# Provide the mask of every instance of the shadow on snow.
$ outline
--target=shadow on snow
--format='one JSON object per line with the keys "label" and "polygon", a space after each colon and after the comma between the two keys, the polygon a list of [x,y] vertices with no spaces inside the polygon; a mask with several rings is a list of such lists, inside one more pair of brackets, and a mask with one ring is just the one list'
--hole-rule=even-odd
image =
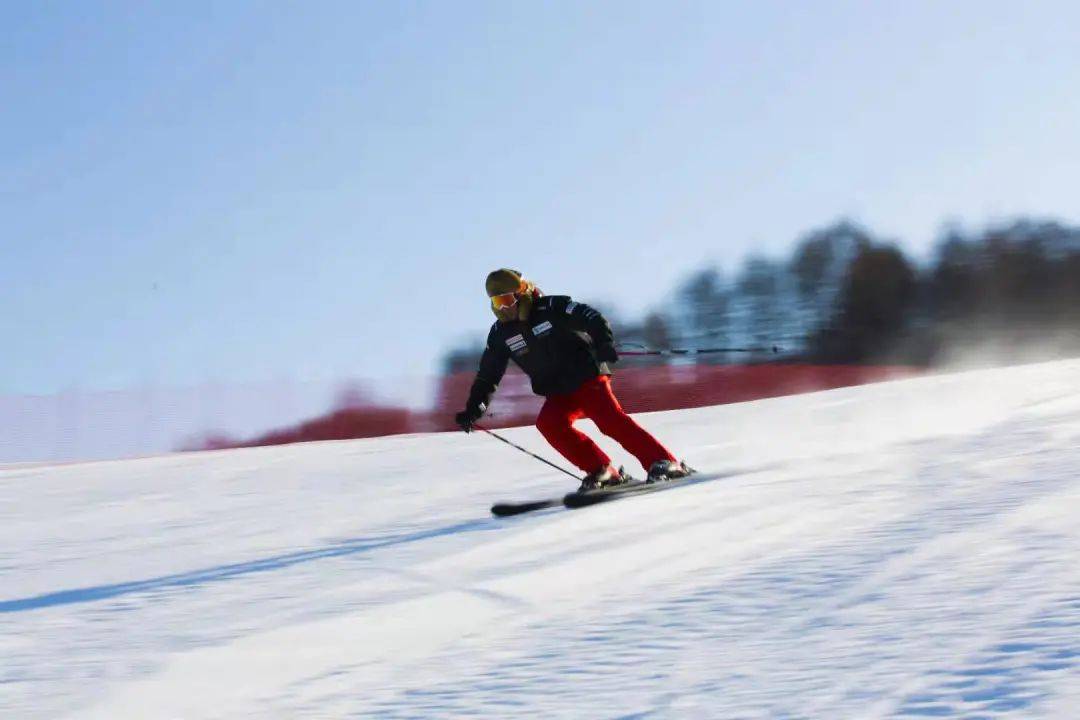
{"label": "shadow on snow", "polygon": [[189,587],[228,580],[248,575],[282,569],[317,560],[361,554],[378,549],[408,544],[443,536],[497,529],[498,525],[488,517],[421,531],[386,536],[377,538],[357,539],[318,549],[284,554],[249,562],[230,564],[188,572],[123,583],[77,588],[10,600],[0,601],[0,613],[10,613],[105,600],[131,594],[170,588]]}

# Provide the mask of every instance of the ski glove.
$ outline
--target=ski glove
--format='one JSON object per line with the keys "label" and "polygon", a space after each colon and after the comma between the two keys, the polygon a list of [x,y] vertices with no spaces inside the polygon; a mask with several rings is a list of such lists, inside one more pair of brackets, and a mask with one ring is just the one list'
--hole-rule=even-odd
{"label": "ski glove", "polygon": [[485,409],[483,405],[473,405],[469,404],[464,411],[460,412],[455,415],[455,421],[462,430],[467,433],[472,431],[474,423],[482,416]]}
{"label": "ski glove", "polygon": [[595,353],[597,360],[602,362],[613,363],[618,361],[619,357],[614,347],[610,345],[603,345],[596,348]]}

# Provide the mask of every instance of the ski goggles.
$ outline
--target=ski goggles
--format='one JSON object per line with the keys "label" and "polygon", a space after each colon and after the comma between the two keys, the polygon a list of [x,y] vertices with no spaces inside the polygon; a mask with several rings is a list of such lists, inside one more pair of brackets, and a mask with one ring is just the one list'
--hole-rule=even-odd
{"label": "ski goggles", "polygon": [[510,292],[489,297],[493,308],[497,310],[509,308],[514,306],[518,303],[519,295],[517,292]]}

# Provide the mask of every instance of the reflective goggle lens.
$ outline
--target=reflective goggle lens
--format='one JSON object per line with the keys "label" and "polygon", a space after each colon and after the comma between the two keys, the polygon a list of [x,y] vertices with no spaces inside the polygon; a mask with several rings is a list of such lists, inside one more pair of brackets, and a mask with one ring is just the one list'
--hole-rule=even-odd
{"label": "reflective goggle lens", "polygon": [[517,303],[518,299],[517,293],[512,292],[493,296],[490,298],[493,308],[500,309],[512,307]]}

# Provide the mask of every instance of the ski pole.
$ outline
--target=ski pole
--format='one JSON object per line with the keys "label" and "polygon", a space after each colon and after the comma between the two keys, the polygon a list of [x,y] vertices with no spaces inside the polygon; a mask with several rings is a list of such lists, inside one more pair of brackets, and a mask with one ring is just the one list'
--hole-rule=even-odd
{"label": "ski pole", "polygon": [[484,432],[522,452],[572,477],[576,480],[581,480],[578,476],[565,469],[530,451],[525,449],[502,436],[474,422],[473,427]]}
{"label": "ski pole", "polygon": [[781,349],[774,345],[770,347],[729,347],[684,349],[678,348],[654,350],[650,349],[638,351],[632,350],[617,350],[620,356],[658,356],[691,355],[722,353],[754,353],[771,352],[776,355]]}

